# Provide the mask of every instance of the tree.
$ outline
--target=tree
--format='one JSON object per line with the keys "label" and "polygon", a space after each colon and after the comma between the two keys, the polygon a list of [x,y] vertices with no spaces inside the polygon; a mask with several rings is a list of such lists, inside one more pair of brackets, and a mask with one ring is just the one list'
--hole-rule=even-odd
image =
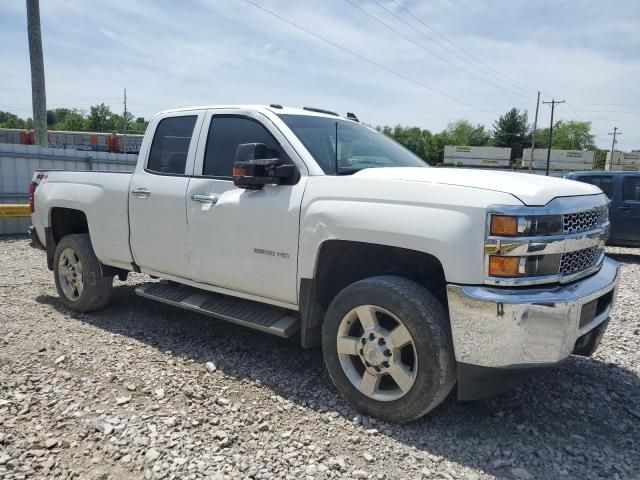
{"label": "tree", "polygon": [[65,119],[74,110],[66,108],[58,108],[51,110],[47,110],[47,125],[49,129],[60,130],[59,125],[63,123]]}
{"label": "tree", "polygon": [[484,125],[478,124],[474,127],[468,120],[459,120],[455,122],[449,123],[445,131],[453,145],[466,146],[481,146],[489,144],[490,138],[490,134],[485,129]]}
{"label": "tree", "polygon": [[431,164],[442,163],[444,158],[444,150],[445,146],[453,143],[446,131],[445,131],[434,134],[431,141],[429,158]]}
{"label": "tree", "polygon": [[[124,116],[117,114],[113,114],[112,119],[113,129],[119,132],[124,132],[125,120]],[[131,126],[133,122],[134,116],[129,110],[126,114],[126,127],[127,133],[131,133]]]}
{"label": "tree", "polygon": [[87,120],[89,131],[104,132],[114,131],[116,128],[114,115],[110,108],[103,103],[90,107],[90,113]]}
{"label": "tree", "polygon": [[[597,148],[595,144],[595,138],[591,131],[591,122],[581,121],[563,121],[561,120],[555,123],[553,131],[552,148],[556,149],[573,150],[594,150]],[[535,132],[536,137],[536,147],[541,148],[548,148],[549,142],[549,128],[539,129]]]}
{"label": "tree", "polygon": [[84,116],[80,111],[76,109],[72,109],[64,118],[61,122],[56,124],[56,129],[64,131],[87,131],[87,122]]}
{"label": "tree", "polygon": [[16,115],[9,112],[0,111],[0,128],[26,128],[26,124],[25,120],[21,119]]}
{"label": "tree", "polygon": [[148,125],[148,122],[142,117],[137,117],[130,127],[132,135],[133,134],[144,134]]}
{"label": "tree", "polygon": [[530,142],[530,136],[528,133],[528,116],[526,111],[521,112],[518,108],[513,108],[503,115],[494,123],[493,132],[493,141],[495,146],[500,147],[511,147],[511,161],[522,157],[524,145]]}

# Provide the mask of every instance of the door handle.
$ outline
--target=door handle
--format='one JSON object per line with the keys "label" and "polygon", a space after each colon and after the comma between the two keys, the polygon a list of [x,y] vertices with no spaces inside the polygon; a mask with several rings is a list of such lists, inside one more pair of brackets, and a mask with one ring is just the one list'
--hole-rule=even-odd
{"label": "door handle", "polygon": [[150,196],[151,195],[151,191],[145,188],[136,188],[131,191],[132,195],[136,196],[140,198],[146,198]]}
{"label": "door handle", "polygon": [[627,211],[631,210],[631,207],[627,206],[622,206],[618,207],[618,208],[623,211]]}
{"label": "door handle", "polygon": [[206,204],[216,204],[218,200],[217,196],[199,194],[195,194],[193,195],[192,195],[191,199],[196,202]]}

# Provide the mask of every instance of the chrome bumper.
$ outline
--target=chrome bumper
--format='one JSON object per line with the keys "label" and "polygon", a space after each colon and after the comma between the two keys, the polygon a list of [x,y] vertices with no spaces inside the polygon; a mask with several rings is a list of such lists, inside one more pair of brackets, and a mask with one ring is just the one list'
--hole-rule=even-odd
{"label": "chrome bumper", "polygon": [[[599,272],[585,279],[568,284],[545,287],[500,288],[449,284],[447,288],[449,309],[455,354],[458,362],[478,366],[503,368],[542,365],[556,363],[571,354],[578,338],[590,331],[607,319],[614,304],[619,278],[619,264],[610,258],[606,258]],[[598,303],[589,303],[602,297]]]}

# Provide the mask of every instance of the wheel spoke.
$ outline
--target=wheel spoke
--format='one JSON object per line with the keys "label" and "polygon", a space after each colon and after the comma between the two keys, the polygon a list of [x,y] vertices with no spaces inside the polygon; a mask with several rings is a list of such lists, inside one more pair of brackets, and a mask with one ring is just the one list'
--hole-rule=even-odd
{"label": "wheel spoke", "polygon": [[76,288],[78,296],[81,295],[83,288],[83,283],[81,278],[78,278],[76,281]]}
{"label": "wheel spoke", "polygon": [[358,386],[358,390],[367,396],[372,397],[378,388],[380,377],[372,374],[365,370],[365,371],[359,385]]}
{"label": "wheel spoke", "polygon": [[388,371],[391,376],[398,386],[404,393],[408,392],[413,384],[413,376],[406,366],[400,363],[394,363]]}
{"label": "wheel spoke", "polygon": [[376,315],[376,311],[370,306],[365,306],[356,307],[356,313],[358,318],[362,325],[365,330],[374,329],[378,326],[378,320]]}
{"label": "wheel spoke", "polygon": [[394,328],[389,335],[388,338],[392,343],[394,348],[400,348],[412,342],[412,338],[408,329],[404,325],[400,324]]}
{"label": "wheel spoke", "polygon": [[337,337],[337,350],[339,354],[352,355],[358,355],[359,341],[358,337],[347,336],[342,337]]}

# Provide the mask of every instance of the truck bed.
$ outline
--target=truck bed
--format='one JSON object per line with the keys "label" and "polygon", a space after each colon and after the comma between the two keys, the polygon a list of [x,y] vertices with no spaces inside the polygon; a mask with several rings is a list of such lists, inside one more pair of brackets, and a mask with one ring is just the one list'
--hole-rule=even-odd
{"label": "truck bed", "polygon": [[44,217],[51,208],[66,208],[85,212],[91,235],[92,244],[96,254],[102,263],[117,267],[130,269],[133,260],[129,244],[128,203],[128,191],[133,172],[93,171],[40,170],[35,173],[42,176],[35,192],[33,222],[41,241],[45,242],[44,226],[46,222]]}

